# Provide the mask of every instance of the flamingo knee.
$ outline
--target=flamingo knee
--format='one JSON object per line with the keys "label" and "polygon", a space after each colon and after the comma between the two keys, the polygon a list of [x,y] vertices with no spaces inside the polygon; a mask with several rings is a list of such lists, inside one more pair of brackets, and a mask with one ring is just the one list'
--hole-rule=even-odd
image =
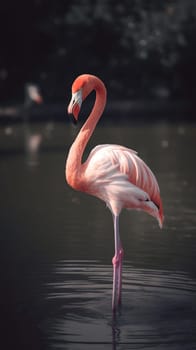
{"label": "flamingo knee", "polygon": [[124,255],[124,251],[122,247],[121,247],[117,253],[117,255],[116,253],[112,259],[112,264],[118,267],[121,262],[122,262]]}

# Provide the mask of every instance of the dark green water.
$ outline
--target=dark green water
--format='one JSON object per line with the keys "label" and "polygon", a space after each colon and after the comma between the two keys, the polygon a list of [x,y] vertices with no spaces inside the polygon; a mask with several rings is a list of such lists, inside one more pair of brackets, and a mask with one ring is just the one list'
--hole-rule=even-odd
{"label": "dark green water", "polygon": [[64,179],[64,166],[68,149],[78,130],[67,124],[32,124],[30,133],[42,133],[42,142],[38,154],[26,154],[24,150],[24,137],[23,128],[19,125],[0,128],[1,209],[0,214],[1,231],[0,235],[1,259],[1,324],[3,349],[49,349],[81,350],[86,349],[155,349],[188,350],[196,348],[196,194],[195,169],[196,125],[183,123],[168,124],[164,122],[132,125],[118,122],[118,125],[103,125],[97,128],[89,146],[89,151],[95,144],[106,143],[119,143],[136,150],[156,174],[160,187],[164,206],[165,218],[164,228],[160,230],[155,220],[144,213],[123,211],[121,215],[120,226],[121,236],[125,252],[123,272],[123,304],[120,312],[113,319],[111,309],[112,277],[112,266],[111,262],[114,252],[112,219],[109,211],[103,203],[97,199],[75,191],[68,187]]}

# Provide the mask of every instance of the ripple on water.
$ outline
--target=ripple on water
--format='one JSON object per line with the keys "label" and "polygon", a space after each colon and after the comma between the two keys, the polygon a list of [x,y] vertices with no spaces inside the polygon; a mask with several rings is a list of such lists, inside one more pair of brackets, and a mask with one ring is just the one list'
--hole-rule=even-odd
{"label": "ripple on water", "polygon": [[96,261],[75,261],[59,261],[54,270],[54,282],[47,285],[47,301],[49,305],[49,309],[53,309],[52,316],[48,317],[45,327],[52,349],[64,348],[73,350],[82,349],[97,349],[121,349],[140,349],[148,348],[155,349],[196,349],[196,281],[185,273],[134,268],[130,265],[125,265],[123,271],[123,305],[115,317],[112,316],[111,307],[112,277],[112,266],[103,265]]}

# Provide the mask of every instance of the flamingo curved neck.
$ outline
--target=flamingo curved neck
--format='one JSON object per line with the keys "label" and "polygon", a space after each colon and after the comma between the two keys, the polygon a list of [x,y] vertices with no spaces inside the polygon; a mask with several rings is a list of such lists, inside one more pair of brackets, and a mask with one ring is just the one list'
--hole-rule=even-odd
{"label": "flamingo curved neck", "polygon": [[[88,118],[85,123],[82,127],[79,133],[71,147],[68,156],[66,164],[66,179],[69,185],[77,189],[77,187],[81,187],[80,185],[82,181],[82,168],[83,166],[82,161],[82,157],[87,144],[101,116],[105,107],[106,101],[106,89],[103,83],[97,77],[92,77],[91,81],[89,81],[89,85],[91,85],[90,91],[88,88],[88,85],[86,90],[88,91],[85,97],[86,98],[88,94],[94,90],[96,91],[96,97],[94,105],[92,110]],[[85,91],[85,85],[84,88]]]}

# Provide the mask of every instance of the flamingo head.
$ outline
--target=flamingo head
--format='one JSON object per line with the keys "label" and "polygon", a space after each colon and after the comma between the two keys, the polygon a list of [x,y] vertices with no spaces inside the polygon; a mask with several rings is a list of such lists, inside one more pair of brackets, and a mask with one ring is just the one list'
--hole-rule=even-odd
{"label": "flamingo head", "polygon": [[68,107],[68,113],[73,115],[74,119],[74,122],[77,122],[78,118],[78,117],[82,103],[82,88],[76,91],[77,92],[72,92],[72,97]]}
{"label": "flamingo head", "polygon": [[103,84],[98,78],[92,75],[88,74],[83,74],[79,76],[78,76],[73,83],[72,88],[72,97],[68,107],[68,113],[73,115],[74,119],[74,122],[77,122],[82,103],[95,87],[97,81],[99,81],[99,83]]}

